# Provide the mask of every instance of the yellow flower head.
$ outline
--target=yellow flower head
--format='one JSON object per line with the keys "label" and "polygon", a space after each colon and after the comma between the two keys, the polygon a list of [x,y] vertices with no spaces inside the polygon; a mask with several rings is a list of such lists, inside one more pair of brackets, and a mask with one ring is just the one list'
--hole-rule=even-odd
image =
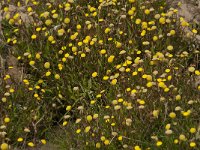
{"label": "yellow flower head", "polygon": [[9,145],[6,143],[2,143],[0,148],[2,149],[0,150],[8,150],[9,149]]}
{"label": "yellow flower head", "polygon": [[86,118],[88,122],[92,121],[93,117],[90,115],[89,114]]}
{"label": "yellow flower head", "polygon": [[99,74],[97,72],[93,72],[92,75],[93,79],[94,78]]}
{"label": "yellow flower head", "polygon": [[108,63],[112,63],[115,57],[116,56],[112,55],[108,57]]}
{"label": "yellow flower head", "polygon": [[50,63],[49,62],[45,62],[44,67],[47,69],[51,68],[50,67]]}
{"label": "yellow flower head", "polygon": [[166,20],[164,17],[161,17],[159,20],[160,25],[161,24],[165,24]]}

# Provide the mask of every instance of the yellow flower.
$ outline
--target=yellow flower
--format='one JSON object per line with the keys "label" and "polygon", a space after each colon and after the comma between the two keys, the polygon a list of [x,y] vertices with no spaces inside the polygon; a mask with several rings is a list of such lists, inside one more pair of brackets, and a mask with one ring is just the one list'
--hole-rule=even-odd
{"label": "yellow flower", "polygon": [[81,29],[81,25],[79,24],[76,26],[77,30],[80,30]]}
{"label": "yellow flower", "polygon": [[157,41],[158,40],[158,36],[153,36],[153,41]]}
{"label": "yellow flower", "polygon": [[4,117],[4,122],[7,123],[11,122],[10,121],[10,118],[6,117],[5,119]]}
{"label": "yellow flower", "polygon": [[196,143],[194,142],[190,142],[190,147],[196,147]]}
{"label": "yellow flower", "polygon": [[58,14],[53,14],[52,17],[53,18],[55,19],[58,18]]}
{"label": "yellow flower", "polygon": [[101,141],[105,141],[106,140],[105,136],[101,136],[100,140],[101,138]]}
{"label": "yellow flower", "polygon": [[139,147],[141,146],[138,146],[138,145],[134,147],[134,150],[143,150]]}
{"label": "yellow flower", "polygon": [[138,90],[134,89],[132,91],[131,89],[131,94],[134,94],[138,92],[136,91]]}
{"label": "yellow flower", "polygon": [[171,128],[171,124],[167,124],[165,127],[166,130],[169,130]]}
{"label": "yellow flower", "polygon": [[134,0],[129,0],[130,3],[134,3],[136,1]]}
{"label": "yellow flower", "polygon": [[142,30],[141,35],[141,36],[145,36],[146,34],[146,30]]}
{"label": "yellow flower", "polygon": [[59,74],[55,74],[54,78],[55,76],[55,79],[59,80],[57,79],[60,79],[60,75]]}
{"label": "yellow flower", "polygon": [[173,51],[173,47],[174,46],[171,45],[167,46],[167,50],[171,51],[172,49]]}
{"label": "yellow flower", "polygon": [[148,15],[149,13],[150,15],[150,10],[149,9],[145,9],[144,13]]}
{"label": "yellow flower", "polygon": [[169,117],[173,119],[176,118],[176,114],[173,112],[172,111],[169,115]]}
{"label": "yellow flower", "polygon": [[134,10],[130,9],[128,12],[128,16],[129,14],[130,16],[134,15]]}
{"label": "yellow flower", "polygon": [[50,67],[50,63],[49,62],[45,62],[44,67],[47,69],[51,68]]}
{"label": "yellow flower", "polygon": [[41,31],[41,28],[39,27],[37,28],[36,29],[37,32]]}
{"label": "yellow flower", "polygon": [[40,86],[36,85],[35,87],[36,89],[40,89]]}
{"label": "yellow flower", "polygon": [[178,144],[179,140],[177,139],[175,139],[174,142],[174,144]]}
{"label": "yellow flower", "polygon": [[9,92],[12,93],[14,93],[15,90],[11,88]]}
{"label": "yellow flower", "polygon": [[66,121],[64,121],[63,124],[63,126],[66,126],[68,122]]}
{"label": "yellow flower", "polygon": [[100,54],[103,54],[101,55],[106,54],[106,50],[105,49],[101,49],[103,50],[100,50]]}
{"label": "yellow flower", "polygon": [[147,22],[142,22],[142,29],[147,29],[148,26]]}
{"label": "yellow flower", "polygon": [[10,25],[14,24],[15,20],[13,19],[9,19],[9,23]]}
{"label": "yellow flower", "polygon": [[181,134],[179,137],[180,140],[182,141],[186,141],[186,139],[185,135]]}
{"label": "yellow flower", "polygon": [[166,87],[165,89],[164,87],[164,92],[168,92],[170,89]]}
{"label": "yellow flower", "polygon": [[144,105],[145,103],[145,101],[143,100],[138,100],[138,102],[140,105]]}
{"label": "yellow flower", "polygon": [[92,75],[93,79],[94,78],[99,74],[97,72],[93,72]]}
{"label": "yellow flower", "polygon": [[84,131],[86,133],[90,131],[91,127],[89,126],[87,126]]}
{"label": "yellow flower", "polygon": [[48,41],[52,42],[53,40],[54,42],[54,37],[53,36],[49,36],[48,39]]}
{"label": "yellow flower", "polygon": [[138,68],[138,72],[141,72],[145,69],[142,68]]}
{"label": "yellow flower", "polygon": [[72,52],[76,52],[77,51],[77,47],[73,46],[72,48]]}
{"label": "yellow flower", "polygon": [[99,115],[98,114],[94,114],[93,117],[93,119],[97,119]]}
{"label": "yellow flower", "polygon": [[194,29],[191,31],[195,34],[197,34],[198,31],[195,29]]}
{"label": "yellow flower", "polygon": [[136,19],[135,23],[137,24],[137,25],[141,23],[141,19]]}
{"label": "yellow flower", "polygon": [[35,146],[33,142],[29,142],[28,145],[28,146],[33,147]]}
{"label": "yellow flower", "polygon": [[195,74],[198,76],[200,76],[200,71],[199,70],[195,70]]}
{"label": "yellow flower", "polygon": [[17,140],[18,142],[22,142],[23,140],[23,138],[18,138]]}
{"label": "yellow flower", "polygon": [[196,132],[196,128],[190,128],[190,133],[195,133]]}
{"label": "yellow flower", "polygon": [[106,28],[105,31],[106,34],[110,32],[112,30],[110,28]]}
{"label": "yellow flower", "polygon": [[112,63],[115,57],[116,56],[112,55],[108,57],[108,63]]}
{"label": "yellow flower", "polygon": [[189,26],[189,23],[184,20],[181,22],[181,24],[184,28],[185,26]]}
{"label": "yellow flower", "polygon": [[98,150],[101,146],[101,144],[100,143],[96,143],[96,148],[98,148]]}
{"label": "yellow flower", "polygon": [[71,107],[70,105],[66,107],[66,111],[70,111],[72,107],[72,105]]}
{"label": "yellow flower", "polygon": [[110,143],[110,141],[109,140],[105,140],[104,143],[105,145],[109,145]]}
{"label": "yellow flower", "polygon": [[159,110],[153,110],[153,113],[152,113],[155,118],[158,118],[159,112]]}
{"label": "yellow flower", "polygon": [[96,103],[96,101],[95,100],[91,100],[90,103],[92,105]]}
{"label": "yellow flower", "polygon": [[68,122],[66,121],[64,121],[63,124],[63,126],[66,126]]}
{"label": "yellow flower", "polygon": [[117,79],[113,79],[111,82],[111,85],[116,85],[117,81]]}
{"label": "yellow flower", "polygon": [[13,39],[13,44],[16,44],[17,42],[16,38],[14,41]]}
{"label": "yellow flower", "polygon": [[88,122],[92,121],[93,117],[90,115],[89,114],[86,118]]}
{"label": "yellow flower", "polygon": [[175,33],[175,30],[171,30],[170,33],[171,35],[175,35],[176,31]]}
{"label": "yellow flower", "polygon": [[118,42],[114,43],[116,44],[116,48],[121,48],[122,47],[122,43]]}
{"label": "yellow flower", "polygon": [[47,76],[47,77],[51,75],[51,72],[49,71],[47,71],[45,75]]}
{"label": "yellow flower", "polygon": [[17,20],[19,17],[20,16],[19,13],[16,13],[13,17],[14,20]]}
{"label": "yellow flower", "polygon": [[28,7],[27,10],[29,12],[33,11],[32,8],[33,7]]}
{"label": "yellow flower", "polygon": [[64,29],[60,29],[56,32],[58,32],[58,36],[62,36],[65,32],[65,30]]}
{"label": "yellow flower", "polygon": [[189,110],[185,111],[187,112],[183,111],[182,114],[184,117],[188,117],[191,113],[191,111]]}
{"label": "yellow flower", "polygon": [[45,145],[46,144],[46,140],[45,139],[41,139],[41,143]]}
{"label": "yellow flower", "polygon": [[132,73],[132,76],[135,76],[139,73],[135,71],[135,72]]}
{"label": "yellow flower", "polygon": [[151,43],[147,41],[145,41],[141,43],[144,45],[149,45]]}
{"label": "yellow flower", "polygon": [[159,20],[159,23],[164,24],[165,24],[166,19],[163,17],[162,16]]}
{"label": "yellow flower", "polygon": [[52,24],[52,20],[49,19],[45,21],[45,23],[48,27],[49,26]]}
{"label": "yellow flower", "polygon": [[76,132],[78,135],[81,131],[81,129],[77,129]]}
{"label": "yellow flower", "polygon": [[104,76],[103,79],[104,80],[108,80],[110,78],[108,76]]}
{"label": "yellow flower", "polygon": [[70,24],[70,19],[69,18],[65,18],[64,21],[64,23],[68,24],[69,22]]}
{"label": "yellow flower", "polygon": [[6,143],[2,143],[1,146],[1,150],[8,150],[9,149],[9,145]]}
{"label": "yellow flower", "polygon": [[123,137],[121,136],[119,136],[118,139],[120,141],[122,141]]}
{"label": "yellow flower", "polygon": [[86,55],[87,54],[83,53],[81,55],[82,58],[86,57]]}
{"label": "yellow flower", "polygon": [[36,92],[34,95],[35,98],[38,98],[39,96]]}
{"label": "yellow flower", "polygon": [[159,81],[158,86],[162,88],[166,88],[166,86],[164,82],[160,82]]}
{"label": "yellow flower", "polygon": [[4,12],[8,12],[9,10],[9,8],[8,7],[4,7],[3,11],[4,9]]}
{"label": "yellow flower", "polygon": [[181,95],[176,95],[175,99],[178,101],[181,100]]}
{"label": "yellow flower", "polygon": [[7,101],[6,97],[4,97],[0,100],[3,100],[1,101],[5,103]]}
{"label": "yellow flower", "polygon": [[49,16],[49,12],[45,11],[47,12],[42,13],[40,16],[41,17],[47,18]]}
{"label": "yellow flower", "polygon": [[63,126],[65,126],[69,123],[66,121],[65,121],[63,122]]}
{"label": "yellow flower", "polygon": [[[70,36],[70,38],[71,40],[75,40],[77,38],[78,34],[78,32],[75,32],[74,34]],[[81,42],[79,42],[78,45],[81,46],[83,43]],[[80,45],[80,44],[81,44],[81,45]]]}
{"label": "yellow flower", "polygon": [[31,61],[30,60],[29,65],[34,66],[35,62],[36,61]]}
{"label": "yellow flower", "polygon": [[41,57],[41,56],[38,52],[35,57],[37,58],[35,59],[40,59]]}
{"label": "yellow flower", "polygon": [[149,82],[145,85],[150,88],[151,87],[153,86],[153,83],[151,82]]}
{"label": "yellow flower", "polygon": [[63,56],[66,58],[68,58],[70,55],[71,54],[67,53]]}
{"label": "yellow flower", "polygon": [[157,141],[156,146],[158,146],[158,147],[162,145],[162,141]]}

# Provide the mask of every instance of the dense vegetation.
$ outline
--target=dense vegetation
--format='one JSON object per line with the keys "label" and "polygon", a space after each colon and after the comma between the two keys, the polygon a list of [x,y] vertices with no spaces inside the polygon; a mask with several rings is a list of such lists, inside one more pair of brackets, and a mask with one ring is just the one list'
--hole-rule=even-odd
{"label": "dense vegetation", "polygon": [[[199,59],[199,45],[195,38],[199,31],[192,23],[188,23],[185,19],[177,16],[178,10],[169,6],[164,0],[67,0],[51,0],[47,1],[33,0],[20,1],[2,0],[1,5],[2,20],[1,24],[2,29],[0,53],[5,60],[11,57],[9,62],[3,63],[1,70],[2,78],[0,92],[0,142],[2,150],[12,149],[16,147],[23,149],[30,147],[38,147],[49,142],[59,147],[58,149],[68,149],[72,148],[79,149],[132,149],[136,150],[147,149],[171,149],[175,150],[186,149],[200,149],[200,143],[200,87],[197,83],[200,76]],[[10,62],[15,61],[10,66]]]}

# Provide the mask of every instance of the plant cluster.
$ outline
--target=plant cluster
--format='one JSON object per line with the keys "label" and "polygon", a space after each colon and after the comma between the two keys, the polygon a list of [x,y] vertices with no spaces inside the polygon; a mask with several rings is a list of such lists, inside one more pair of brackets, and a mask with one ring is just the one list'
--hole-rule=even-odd
{"label": "plant cluster", "polygon": [[[20,81],[12,74],[13,66],[8,66],[3,77],[0,92],[0,142],[2,150],[6,150],[12,147],[24,148],[29,147],[37,147],[53,139],[62,149],[76,148],[81,149],[132,149],[136,150],[149,149],[198,149],[200,145],[199,107],[200,85],[196,84],[200,76],[199,59],[199,44],[194,39],[200,30],[181,17],[177,17],[178,10],[169,6],[164,0],[74,0],[51,0],[47,1],[31,0],[21,1],[1,0],[3,18],[2,25],[4,46],[7,46],[2,53],[12,47],[11,54],[18,59],[17,68],[21,70]],[[48,135],[57,127],[62,131],[56,138]]]}

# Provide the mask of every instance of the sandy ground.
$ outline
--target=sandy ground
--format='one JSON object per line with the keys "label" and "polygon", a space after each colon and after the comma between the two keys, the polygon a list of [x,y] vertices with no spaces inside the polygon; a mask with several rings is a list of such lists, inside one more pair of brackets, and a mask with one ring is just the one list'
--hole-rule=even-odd
{"label": "sandy ground", "polygon": [[[182,4],[179,10],[179,15],[183,17],[189,22],[194,22],[199,25],[200,25],[200,0],[194,0],[197,1],[192,3],[192,1],[186,0],[182,0]],[[198,32],[198,35],[196,37],[197,40],[200,44],[200,35]]]}

